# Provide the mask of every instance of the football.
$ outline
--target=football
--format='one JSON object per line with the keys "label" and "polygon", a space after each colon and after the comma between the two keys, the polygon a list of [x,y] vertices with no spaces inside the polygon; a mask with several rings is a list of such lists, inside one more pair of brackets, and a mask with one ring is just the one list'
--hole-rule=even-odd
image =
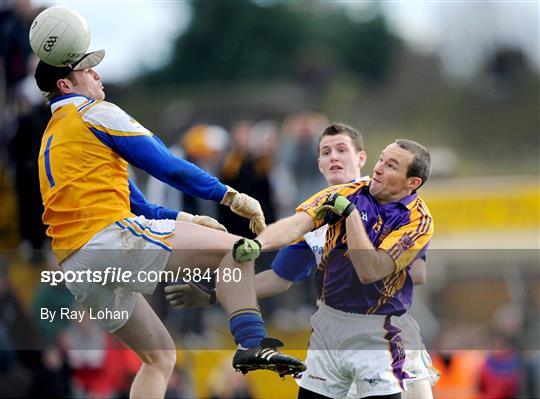
{"label": "football", "polygon": [[80,59],[86,52],[90,44],[91,35],[89,26],[85,19],[78,13],[69,8],[61,6],[56,6],[47,9],[40,13],[33,21],[29,33],[29,39],[32,50],[37,55],[39,59],[48,64],[55,66],[64,66],[69,65]]}

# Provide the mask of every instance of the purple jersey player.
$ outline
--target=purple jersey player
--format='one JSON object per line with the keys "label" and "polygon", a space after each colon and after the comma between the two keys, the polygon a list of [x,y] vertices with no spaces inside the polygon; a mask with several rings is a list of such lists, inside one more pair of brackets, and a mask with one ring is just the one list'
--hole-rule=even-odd
{"label": "purple jersey player", "polygon": [[[382,396],[398,398],[412,376],[402,369],[406,356],[403,346],[402,334],[405,318],[401,317],[409,307],[412,299],[412,284],[408,266],[426,250],[433,232],[433,222],[425,205],[415,192],[428,178],[430,166],[429,154],[421,145],[408,140],[398,140],[383,150],[373,172],[373,179],[368,182],[351,183],[329,188],[313,196],[298,207],[296,214],[271,226],[257,237],[263,248],[275,248],[297,239],[305,233],[325,224],[329,224],[321,263],[317,266],[316,277],[319,309],[312,318],[313,330],[306,363],[308,367],[301,380],[299,397],[352,397]],[[348,392],[354,386],[355,392]]]}

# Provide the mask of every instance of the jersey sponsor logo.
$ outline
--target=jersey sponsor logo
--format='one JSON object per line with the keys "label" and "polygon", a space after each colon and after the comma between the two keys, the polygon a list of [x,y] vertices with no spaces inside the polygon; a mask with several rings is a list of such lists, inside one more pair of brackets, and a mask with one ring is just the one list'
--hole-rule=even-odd
{"label": "jersey sponsor logo", "polygon": [[381,375],[377,375],[369,378],[365,378],[362,380],[367,382],[373,387],[380,383],[382,380],[380,376]]}
{"label": "jersey sponsor logo", "polygon": [[53,48],[56,43],[57,39],[58,41],[58,36],[49,36],[48,40],[46,41],[45,42],[43,48],[45,51],[50,52]]}
{"label": "jersey sponsor logo", "polygon": [[367,222],[368,220],[367,212],[365,210],[361,210],[363,211],[360,211],[360,216],[363,221]]}
{"label": "jersey sponsor logo", "polygon": [[310,374],[308,374],[308,378],[315,380],[326,382],[326,378],[321,377],[312,375]]}
{"label": "jersey sponsor logo", "polygon": [[311,249],[314,254],[318,254],[322,255],[324,247],[323,246],[315,245],[310,247],[312,248]]}

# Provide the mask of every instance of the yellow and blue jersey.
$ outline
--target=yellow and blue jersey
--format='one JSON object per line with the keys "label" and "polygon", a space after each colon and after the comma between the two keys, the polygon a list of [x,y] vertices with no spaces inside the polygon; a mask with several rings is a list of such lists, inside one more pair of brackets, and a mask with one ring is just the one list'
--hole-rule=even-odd
{"label": "yellow and blue jersey", "polygon": [[137,215],[142,215],[151,219],[175,219],[179,212],[148,203],[138,188],[128,179],[128,163],[140,168],[162,181],[186,193],[202,198],[220,201],[227,189],[215,178],[196,166],[171,154],[159,139],[116,105],[103,101],[98,101],[76,94],[60,96],[51,102],[52,116],[43,136],[38,160],[39,166],[40,188],[44,205],[43,222],[48,226],[47,233],[52,239],[52,247],[60,262],[81,247],[103,228],[117,221]]}
{"label": "yellow and blue jersey", "polygon": [[[382,205],[369,193],[369,181],[365,181],[334,186],[317,193],[298,207],[297,212],[305,211],[313,217],[317,227],[329,223],[322,259],[315,272],[315,283],[319,299],[333,308],[349,313],[402,315],[411,306],[413,285],[409,272],[409,265],[417,258],[424,256],[432,236],[434,227],[430,213],[424,202],[414,193],[396,202]],[[369,284],[362,284],[357,276],[348,254],[345,224],[343,220],[338,220],[335,214],[328,214],[326,219],[315,220],[315,209],[322,205],[331,192],[337,192],[346,197],[357,207],[371,241],[376,249],[384,250],[391,256],[397,266],[395,272],[379,281]]]}

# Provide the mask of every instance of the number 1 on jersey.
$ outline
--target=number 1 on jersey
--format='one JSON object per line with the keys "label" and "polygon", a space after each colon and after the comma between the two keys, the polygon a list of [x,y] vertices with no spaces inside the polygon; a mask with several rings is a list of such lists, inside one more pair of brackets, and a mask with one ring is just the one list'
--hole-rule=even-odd
{"label": "number 1 on jersey", "polygon": [[45,170],[49,182],[50,188],[53,188],[55,184],[53,177],[51,168],[50,163],[50,148],[53,137],[53,135],[51,135],[48,140],[46,146],[44,153]]}

